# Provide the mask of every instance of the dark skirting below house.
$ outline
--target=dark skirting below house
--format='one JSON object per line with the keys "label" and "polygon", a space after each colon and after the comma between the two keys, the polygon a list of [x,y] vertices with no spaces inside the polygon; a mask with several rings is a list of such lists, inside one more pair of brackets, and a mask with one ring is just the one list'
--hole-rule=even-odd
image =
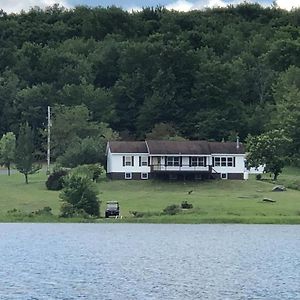
{"label": "dark skirting below house", "polygon": [[176,180],[180,181],[189,180],[198,180],[219,179],[240,180],[244,180],[244,173],[226,173],[222,174],[218,173],[200,172],[194,173],[196,172],[179,172],[173,171],[175,172],[166,172],[144,173],[129,173],[121,172],[107,173],[107,177],[111,179],[118,180],[145,180],[154,178],[164,180]]}
{"label": "dark skirting below house", "polygon": [[112,173],[107,173],[107,177],[111,179],[120,180],[146,180],[152,178],[151,174],[149,173],[132,173],[118,172],[114,172]]}

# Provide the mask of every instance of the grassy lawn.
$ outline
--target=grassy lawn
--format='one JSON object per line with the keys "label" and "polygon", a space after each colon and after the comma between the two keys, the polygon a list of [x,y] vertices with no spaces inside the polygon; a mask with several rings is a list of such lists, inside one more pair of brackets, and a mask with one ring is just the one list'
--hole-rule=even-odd
{"label": "grassy lawn", "polygon": [[[178,223],[294,223],[300,223],[300,191],[289,189],[285,192],[271,192],[274,184],[264,181],[257,181],[254,177],[247,181],[220,180],[201,182],[163,182],[154,180],[144,181],[111,181],[104,179],[98,184],[102,203],[101,210],[102,216],[106,201],[115,200],[120,201],[122,220],[110,220],[110,222],[145,222]],[[14,174],[9,177],[5,175],[0,175],[1,194],[0,199],[0,221],[8,221],[12,220],[7,215],[7,211],[15,208],[28,213],[47,206],[51,207],[56,217],[47,219],[39,218],[29,218],[28,221],[65,221],[57,217],[60,205],[59,192],[47,191],[45,185],[46,176],[43,171],[38,174],[30,176],[28,185],[24,184],[23,176],[19,174]],[[193,209],[184,211],[174,216],[158,214],[167,206],[173,204],[180,204],[185,200],[193,204]],[[300,170],[289,168],[279,178],[278,183],[288,184],[300,181]],[[145,212],[144,218],[136,218],[132,217],[131,211]],[[277,203],[266,203],[261,200],[265,197],[272,198]]]}

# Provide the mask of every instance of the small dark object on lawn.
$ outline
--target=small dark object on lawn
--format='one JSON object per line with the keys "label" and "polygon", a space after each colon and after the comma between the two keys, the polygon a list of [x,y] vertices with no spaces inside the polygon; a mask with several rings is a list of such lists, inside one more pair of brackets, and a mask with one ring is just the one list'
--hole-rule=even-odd
{"label": "small dark object on lawn", "polygon": [[188,191],[189,196],[193,191],[194,190],[189,190],[191,191]]}
{"label": "small dark object on lawn", "polygon": [[261,201],[268,202],[272,202],[273,203],[277,201],[270,198],[263,198],[263,200]]}
{"label": "small dark object on lawn", "polygon": [[192,204],[187,202],[188,201],[183,201],[181,204],[181,208],[184,209],[189,209],[193,208],[193,205]]}
{"label": "small dark object on lawn", "polygon": [[283,186],[278,186],[280,185],[276,186],[271,190],[274,192],[279,192],[286,191],[286,188]]}
{"label": "small dark object on lawn", "polygon": [[108,201],[107,203],[107,207],[105,211],[105,218],[109,218],[111,216],[118,217],[120,216],[120,212],[119,203],[116,201]]}

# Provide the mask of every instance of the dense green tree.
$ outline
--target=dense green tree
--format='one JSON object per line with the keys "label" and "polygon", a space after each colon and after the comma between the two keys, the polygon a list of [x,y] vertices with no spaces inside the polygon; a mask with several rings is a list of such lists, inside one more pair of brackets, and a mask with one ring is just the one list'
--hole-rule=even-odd
{"label": "dense green tree", "polygon": [[[189,139],[202,139],[221,140],[238,131],[242,140],[249,134],[258,135],[273,128],[283,128],[294,144],[289,149],[290,157],[297,158],[299,151],[297,104],[299,86],[294,81],[283,79],[288,75],[293,67],[300,68],[300,49],[299,10],[285,11],[276,6],[266,7],[251,3],[242,3],[234,6],[186,12],[169,11],[163,7],[145,8],[141,11],[130,13],[115,7],[98,7],[94,8],[81,6],[69,10],[56,5],[43,9],[35,7],[28,12],[17,14],[0,13],[0,135],[11,131],[17,134],[20,123],[27,122],[37,132],[44,132],[47,105],[61,107],[54,110],[53,123],[53,158],[63,154],[72,142],[80,144],[84,138],[99,136],[99,126],[104,122],[110,128],[121,133],[123,138],[142,139],[159,123],[173,124],[181,135]],[[34,141],[36,149],[43,149],[45,137],[36,135]],[[74,108],[75,113],[68,112]]]}
{"label": "dense green tree", "polygon": [[155,125],[151,131],[152,132],[147,133],[146,135],[146,139],[153,140],[185,140],[171,124],[165,123],[158,123],[160,124],[155,124]]}
{"label": "dense green tree", "polygon": [[[97,188],[88,175],[81,174],[75,173],[76,174],[71,174],[64,179],[64,187],[62,193],[60,194],[60,198],[71,206],[68,211],[70,212],[71,210],[75,213],[81,210],[85,211],[89,215],[98,217],[100,214],[99,210],[100,206],[99,201],[97,196],[98,192]],[[66,217],[64,209],[62,209],[62,215]],[[63,205],[62,208],[66,208]]]}
{"label": "dense green tree", "polygon": [[17,133],[19,124],[19,119],[17,109],[15,104],[16,100],[17,94],[20,88],[20,81],[17,75],[11,71],[8,70],[0,74],[0,133],[1,135],[9,131],[14,131],[12,132]]}
{"label": "dense green tree", "polygon": [[10,175],[11,163],[14,162],[15,157],[16,139],[16,138],[14,134],[15,133],[9,132],[5,134],[1,137],[0,144],[0,165],[4,165],[7,168],[8,172],[9,177]]}
{"label": "dense green tree", "polygon": [[16,142],[15,159],[15,163],[17,170],[25,176],[25,183],[28,184],[28,175],[36,173],[41,167],[41,166],[34,163],[35,159],[35,155],[34,140],[33,131],[27,123],[21,125],[18,137]]}
{"label": "dense green tree", "polygon": [[88,164],[100,163],[105,164],[105,155],[106,141],[103,137],[99,136],[89,137],[83,139],[77,140],[70,144],[66,151],[62,155],[58,157],[57,162],[64,167],[69,167],[73,168],[79,165]]}
{"label": "dense green tree", "polygon": [[283,129],[287,137],[289,137],[292,141],[289,146],[288,153],[291,160],[295,163],[300,164],[300,68],[292,66],[284,73],[279,77],[278,81],[274,87],[274,98],[276,102],[276,109],[273,120],[273,125],[278,128]]}
{"label": "dense green tree", "polygon": [[274,180],[276,180],[278,176],[282,171],[287,162],[285,157],[288,146],[291,140],[285,136],[283,130],[274,130],[265,133],[258,136],[248,136],[247,141],[247,160],[249,167],[258,167],[261,165],[265,165],[265,171],[274,174]]}
{"label": "dense green tree", "polygon": [[[106,142],[109,140],[113,140],[118,139],[118,134],[110,128],[104,123],[91,121],[90,113],[86,106],[81,105],[71,107],[63,106],[55,106],[53,110],[52,127],[52,140],[51,145],[54,159],[62,155],[67,151],[66,157],[67,156],[74,154],[74,150],[79,156],[83,146],[88,152],[88,144],[93,144],[91,151],[97,148],[98,154],[96,154],[97,158],[95,162],[99,162],[103,163],[103,155],[105,151]],[[84,163],[92,163],[90,162],[84,161],[81,159]],[[72,164],[75,163],[74,159]],[[80,165],[80,162],[76,163]]]}

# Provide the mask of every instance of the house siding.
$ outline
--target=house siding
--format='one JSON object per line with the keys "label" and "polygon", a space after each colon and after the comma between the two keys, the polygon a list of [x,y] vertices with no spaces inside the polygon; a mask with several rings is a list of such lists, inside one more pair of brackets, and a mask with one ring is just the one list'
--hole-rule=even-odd
{"label": "house siding", "polygon": [[[218,179],[222,178],[231,179],[246,179],[245,172],[245,154],[239,153],[231,153],[191,154],[193,153],[185,154],[177,153],[169,154],[151,154],[150,149],[148,153],[142,153],[143,149],[139,146],[140,153],[132,153],[127,150],[132,148],[130,142],[128,142],[128,149],[122,148],[125,152],[121,153],[112,153],[108,143],[107,154],[107,176],[112,179],[125,179],[125,174],[130,173],[133,180],[141,180],[141,173],[147,173],[149,178],[167,178],[190,179],[213,178]],[[191,166],[191,157],[205,157],[206,164],[203,166]],[[226,164],[226,165],[215,166],[215,162],[217,157],[226,158],[228,163],[228,158],[232,158],[233,165]],[[176,158],[176,166],[173,159],[174,165],[168,166],[167,161],[168,157]],[[142,161],[148,161],[148,166],[142,166]],[[124,141],[123,144],[118,145],[123,147],[127,144]],[[218,144],[218,150],[222,144]]]}

